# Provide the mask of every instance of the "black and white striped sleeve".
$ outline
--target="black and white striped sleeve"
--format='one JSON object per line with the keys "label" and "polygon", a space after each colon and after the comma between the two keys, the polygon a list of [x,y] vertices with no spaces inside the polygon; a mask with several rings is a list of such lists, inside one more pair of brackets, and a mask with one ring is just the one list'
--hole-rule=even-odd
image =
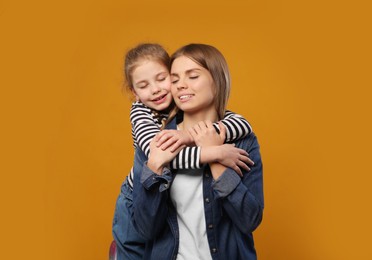
{"label": "black and white striped sleeve", "polygon": [[[230,111],[226,111],[225,116],[221,121],[224,125],[226,128],[226,138],[225,142],[231,142],[239,139],[244,137],[248,135],[252,132],[252,128],[248,121],[242,116],[238,114],[236,114]],[[214,122],[214,127],[218,129],[219,132],[219,129],[218,124]]]}
{"label": "black and white striped sleeve", "polygon": [[[160,132],[161,125],[156,123],[152,113],[151,109],[136,101],[132,106],[130,114],[130,119],[132,126],[132,134],[134,142],[134,145],[138,147],[149,157],[150,149],[150,144],[155,135]],[[198,169],[202,167],[200,160],[200,147],[186,147],[181,150],[177,156],[171,161],[170,165],[172,169]]]}
{"label": "black and white striped sleeve", "polygon": [[200,163],[200,151],[201,151],[200,147],[185,147],[185,148],[181,150],[177,156],[172,160],[170,165],[171,169],[199,169],[203,166]]}
{"label": "black and white striped sleeve", "polygon": [[137,103],[133,103],[130,114],[130,119],[132,126],[132,134],[135,146],[138,146],[146,155],[148,158],[150,151],[150,141],[154,138],[156,134],[160,132],[160,126],[156,124],[152,114],[151,109]]}

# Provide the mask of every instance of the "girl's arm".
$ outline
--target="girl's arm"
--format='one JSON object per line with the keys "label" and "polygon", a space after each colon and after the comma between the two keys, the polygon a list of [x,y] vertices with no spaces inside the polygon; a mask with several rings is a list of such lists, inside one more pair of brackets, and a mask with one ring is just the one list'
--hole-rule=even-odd
{"label": "girl's arm", "polygon": [[[183,148],[174,159],[170,163],[170,169],[192,169],[201,168],[202,164],[217,161],[226,166],[234,169],[238,174],[242,174],[239,166],[249,171],[248,165],[254,164],[246,157],[239,161],[239,151],[234,148],[225,146],[212,148],[207,148],[203,150],[199,147],[195,146]],[[145,154],[148,158],[150,151],[150,141],[160,132],[161,122],[154,119],[154,115],[150,109],[138,101],[132,105],[130,116],[132,127],[132,135],[135,143]],[[240,115],[227,111],[225,117],[221,122],[226,126],[226,137],[229,140],[234,140],[243,136],[248,135],[251,131],[251,127],[247,121]],[[193,140],[186,132],[175,130],[167,130],[162,132],[162,137],[158,138],[167,144],[161,146],[164,150],[170,145],[176,142],[177,144],[173,151],[183,145],[189,145]],[[218,123],[215,123],[214,128],[219,129]],[[177,132],[178,137],[174,138]],[[242,165],[241,161],[245,161]],[[183,135],[179,133],[184,132]]]}
{"label": "girl's arm", "polygon": [[150,148],[150,143],[153,138],[156,134],[160,132],[161,123],[154,119],[155,115],[153,114],[151,109],[139,102],[132,103],[130,114],[130,120],[132,127],[132,135],[135,146],[140,148],[144,152],[147,157],[149,156]]}
{"label": "girl's arm", "polygon": [[[149,156],[150,152],[150,145],[151,141],[161,130],[161,123],[156,120],[150,108],[146,107],[141,102],[137,102],[132,105],[130,114],[130,118],[132,126],[132,134],[134,143],[144,152],[147,157]],[[186,167],[192,169],[201,168],[202,166],[200,159],[200,148],[196,147],[185,147],[177,156],[171,163],[172,169],[182,169]],[[185,145],[189,143],[182,143],[179,145]]]}
{"label": "girl's arm", "polygon": [[[225,125],[226,129],[226,138],[225,142],[230,143],[246,136],[252,133],[252,128],[248,121],[242,116],[240,115],[227,110],[225,114],[225,117],[220,121]],[[213,127],[214,126],[219,133],[219,127],[217,123],[214,123]]]}
{"label": "girl's arm", "polygon": [[[150,108],[146,107],[141,102],[137,102],[132,105],[130,114],[130,118],[132,127],[132,135],[135,145],[139,147],[145,154],[148,158],[150,151],[150,143],[155,136],[161,131],[161,122],[157,122]],[[199,147],[185,147],[175,158],[170,164],[173,169],[193,168],[201,168],[202,166],[200,159],[200,152],[201,152]],[[188,145],[190,140],[186,140],[185,143],[180,143],[180,145]]]}
{"label": "girl's arm", "polygon": [[[246,136],[252,133],[252,128],[248,121],[243,117],[230,111],[226,111],[225,116],[221,121],[226,128],[226,134],[224,142],[230,143]],[[164,150],[171,146],[171,150],[176,150],[180,145],[180,136],[186,138],[186,134],[176,134],[176,132],[185,132],[187,131],[165,130],[157,137],[158,145]],[[220,131],[219,122],[213,124],[218,134]]]}
{"label": "girl's arm", "polygon": [[[218,162],[223,165],[227,167],[231,168],[237,173],[242,176],[241,168],[247,171],[251,170],[247,165],[253,165],[253,162],[243,150],[222,145],[218,147],[204,147],[200,152],[200,164]],[[224,125],[226,130],[225,133],[224,143],[231,143],[248,135],[252,133],[252,128],[248,121],[242,116],[234,113],[230,111],[226,111],[225,116],[220,122]],[[218,123],[214,123],[213,126],[219,134],[221,128]],[[178,168],[184,167],[182,165],[178,165]],[[171,165],[173,169],[175,165]]]}
{"label": "girl's arm", "polygon": [[[194,141],[189,131],[175,130],[164,130],[157,134],[154,139],[157,143],[156,147],[160,147],[163,151],[168,150],[172,152],[188,143],[188,144],[192,143],[193,147],[187,147],[181,151],[171,163],[170,168],[173,169],[188,169],[199,168],[194,166],[199,164],[197,160],[200,156],[200,164],[215,162],[218,162],[227,167],[234,169],[238,174],[242,176],[242,173],[240,167],[248,171],[250,170],[249,165],[253,165],[253,161],[250,160],[247,153],[243,149],[236,148],[234,144],[223,144],[226,136],[226,127],[220,122],[220,129],[224,131],[220,138],[222,140],[222,145],[203,147],[203,149],[194,145]],[[164,145],[158,139],[168,139]],[[210,130],[217,135],[217,133],[211,124]],[[173,145],[170,148],[169,145]]]}

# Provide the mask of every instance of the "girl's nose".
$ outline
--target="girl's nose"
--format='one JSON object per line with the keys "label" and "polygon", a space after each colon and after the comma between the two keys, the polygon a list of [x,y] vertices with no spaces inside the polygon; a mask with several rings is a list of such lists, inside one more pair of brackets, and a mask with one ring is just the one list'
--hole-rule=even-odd
{"label": "girl's nose", "polygon": [[162,90],[161,89],[157,84],[154,84],[151,90],[152,90],[152,93],[153,95],[158,93]]}

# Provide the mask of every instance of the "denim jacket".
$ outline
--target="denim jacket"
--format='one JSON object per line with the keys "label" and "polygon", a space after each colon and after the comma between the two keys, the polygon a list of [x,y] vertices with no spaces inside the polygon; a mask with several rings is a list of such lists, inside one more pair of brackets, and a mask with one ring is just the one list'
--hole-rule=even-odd
{"label": "denim jacket", "polygon": [[[247,151],[255,164],[249,172],[243,172],[243,178],[239,177],[233,169],[227,168],[217,180],[213,179],[209,166],[204,165],[203,186],[204,207],[208,241],[212,259],[237,259],[252,260],[257,258],[252,233],[261,222],[264,208],[263,193],[262,163],[256,135],[252,133],[246,137],[235,142],[236,146]],[[134,174],[134,206],[131,219],[137,231],[147,240],[144,259],[176,259],[178,250],[179,234],[176,211],[170,200],[170,187],[176,172],[165,168],[162,175],[155,174],[146,165],[147,158],[138,148],[135,157],[135,165],[142,165],[142,172],[138,172],[141,167],[136,167],[137,171]],[[176,129],[176,124],[174,119],[166,128]]]}

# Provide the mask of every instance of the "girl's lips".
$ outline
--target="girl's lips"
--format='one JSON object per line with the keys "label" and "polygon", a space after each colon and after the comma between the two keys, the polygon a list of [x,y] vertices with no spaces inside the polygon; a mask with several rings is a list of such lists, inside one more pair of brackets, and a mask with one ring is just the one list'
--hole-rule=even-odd
{"label": "girl's lips", "polygon": [[164,95],[152,100],[152,102],[153,102],[158,105],[161,104],[166,100],[167,94]]}

